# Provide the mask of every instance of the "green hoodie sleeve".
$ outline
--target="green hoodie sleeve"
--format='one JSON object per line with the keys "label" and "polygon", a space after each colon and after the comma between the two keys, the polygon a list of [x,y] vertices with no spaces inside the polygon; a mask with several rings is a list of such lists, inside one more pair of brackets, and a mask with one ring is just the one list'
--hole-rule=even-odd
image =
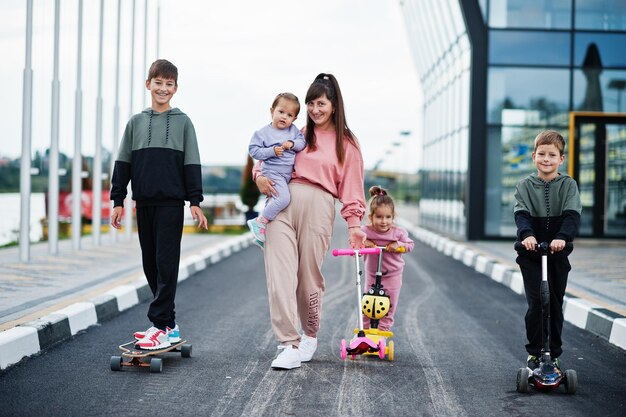
{"label": "green hoodie sleeve", "polygon": [[198,206],[203,199],[202,190],[202,179],[200,158],[195,129],[190,119],[188,119],[184,131],[184,164],[185,184],[186,200],[190,201],[190,206]]}
{"label": "green hoodie sleeve", "polygon": [[568,242],[572,241],[578,233],[580,225],[580,221],[582,210],[582,205],[579,192],[576,181],[572,179],[569,179],[567,191],[563,208],[562,217],[563,217],[560,229],[557,233],[555,238],[564,240]]}
{"label": "green hoodie sleeve", "polygon": [[131,178],[131,158],[133,139],[133,125],[132,127],[133,118],[127,124],[121,143],[116,161],[115,161],[113,174],[111,180],[111,185],[110,198],[114,203],[114,207],[123,206],[123,201],[126,197],[128,184]]}

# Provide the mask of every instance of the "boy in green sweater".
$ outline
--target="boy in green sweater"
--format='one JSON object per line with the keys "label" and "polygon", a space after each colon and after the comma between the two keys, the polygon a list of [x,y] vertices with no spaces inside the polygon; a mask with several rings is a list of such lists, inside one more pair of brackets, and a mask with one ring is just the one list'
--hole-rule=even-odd
{"label": "boy in green sweater", "polygon": [[558,173],[558,167],[563,164],[565,141],[560,133],[548,129],[536,136],[532,158],[537,170],[537,174],[531,174],[516,185],[514,215],[517,228],[517,237],[527,251],[520,251],[516,260],[520,267],[523,278],[528,307],[525,320],[528,343],[526,349],[528,353],[527,366],[531,371],[539,366],[542,347],[542,317],[540,292],[541,274],[541,262],[537,248],[538,242],[550,242],[550,252],[548,266],[548,279],[550,291],[550,350],[555,366],[560,367],[557,359],[562,353],[562,341],[561,336],[564,319],[562,309],[568,274],[571,269],[568,257],[572,250],[566,247],[566,243],[573,241],[578,232],[582,207],[577,184],[570,176]]}
{"label": "boy in green sweater", "polygon": [[192,217],[199,222],[198,227],[207,228],[207,220],[199,206],[203,199],[202,190],[200,157],[194,127],[188,116],[177,108],[172,108],[169,103],[177,90],[178,69],[167,60],[159,59],[151,65],[145,85],[151,94],[152,105],[128,121],[114,168],[110,198],[115,202],[110,224],[117,229],[121,228],[123,201],[127,194],[127,184],[131,183],[133,197],[135,201],[138,233],[142,254],[143,269],[154,298],[149,307],[148,316],[153,325],[145,331],[134,333],[139,348],[152,350],[166,347],[181,340],[179,327],[176,323],[174,307],[179,265],[185,200],[190,201]]}

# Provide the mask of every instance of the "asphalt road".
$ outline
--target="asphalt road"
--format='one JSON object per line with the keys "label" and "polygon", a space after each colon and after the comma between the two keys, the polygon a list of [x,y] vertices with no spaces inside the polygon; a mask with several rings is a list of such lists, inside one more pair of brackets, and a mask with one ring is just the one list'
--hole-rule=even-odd
{"label": "asphalt road", "polygon": [[[518,394],[515,389],[516,371],[525,362],[523,317],[526,299],[482,275],[418,242],[413,252],[406,255],[404,283],[394,327],[395,360],[391,362],[367,356],[343,362],[339,356],[340,339],[351,337],[356,317],[353,259],[328,257],[324,265],[327,286],[317,352],[312,361],[293,371],[279,371],[269,368],[277,347],[270,327],[261,250],[253,246],[209,268],[180,284],[177,297],[177,313],[182,335],[194,345],[192,358],[183,358],[178,354],[164,354],[164,372],[154,375],[141,368],[114,372],[109,369],[110,356],[118,354],[117,345],[130,339],[133,331],[147,327],[147,304],[141,304],[104,323],[0,373],[0,415],[13,416],[330,416],[626,416],[626,353],[595,336],[565,323],[563,367],[577,369],[579,381],[578,393],[569,396],[562,390],[550,393]],[[332,247],[345,247],[345,228],[337,227]]]}

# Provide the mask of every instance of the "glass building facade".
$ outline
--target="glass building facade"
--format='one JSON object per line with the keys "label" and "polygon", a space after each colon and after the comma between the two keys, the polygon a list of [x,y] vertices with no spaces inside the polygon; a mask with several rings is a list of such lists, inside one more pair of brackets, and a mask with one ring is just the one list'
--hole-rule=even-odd
{"label": "glass building facade", "polygon": [[532,163],[533,139],[543,129],[559,130],[566,139],[566,162],[561,170],[578,180],[583,206],[581,237],[626,237],[626,99],[623,95],[626,83],[626,0],[403,0],[401,4],[412,51],[424,94],[423,160],[421,176],[420,225],[456,237],[474,239],[514,237],[516,230],[513,217],[514,191],[518,181],[536,169]]}

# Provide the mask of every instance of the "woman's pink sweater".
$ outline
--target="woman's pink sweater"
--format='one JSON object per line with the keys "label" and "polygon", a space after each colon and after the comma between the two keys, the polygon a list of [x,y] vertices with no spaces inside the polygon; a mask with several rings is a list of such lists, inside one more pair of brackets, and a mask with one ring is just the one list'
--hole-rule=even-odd
{"label": "woman's pink sweater", "polygon": [[[308,147],[296,154],[292,182],[310,184],[320,187],[339,199],[342,203],[341,215],[346,221],[349,227],[359,226],[365,212],[364,181],[364,165],[360,150],[346,141],[344,146],[345,156],[343,164],[339,163],[336,153],[335,146],[336,136],[335,131],[322,131],[315,129],[316,147],[315,151],[310,151]],[[254,165],[253,174],[255,179],[260,173],[260,162]]]}

